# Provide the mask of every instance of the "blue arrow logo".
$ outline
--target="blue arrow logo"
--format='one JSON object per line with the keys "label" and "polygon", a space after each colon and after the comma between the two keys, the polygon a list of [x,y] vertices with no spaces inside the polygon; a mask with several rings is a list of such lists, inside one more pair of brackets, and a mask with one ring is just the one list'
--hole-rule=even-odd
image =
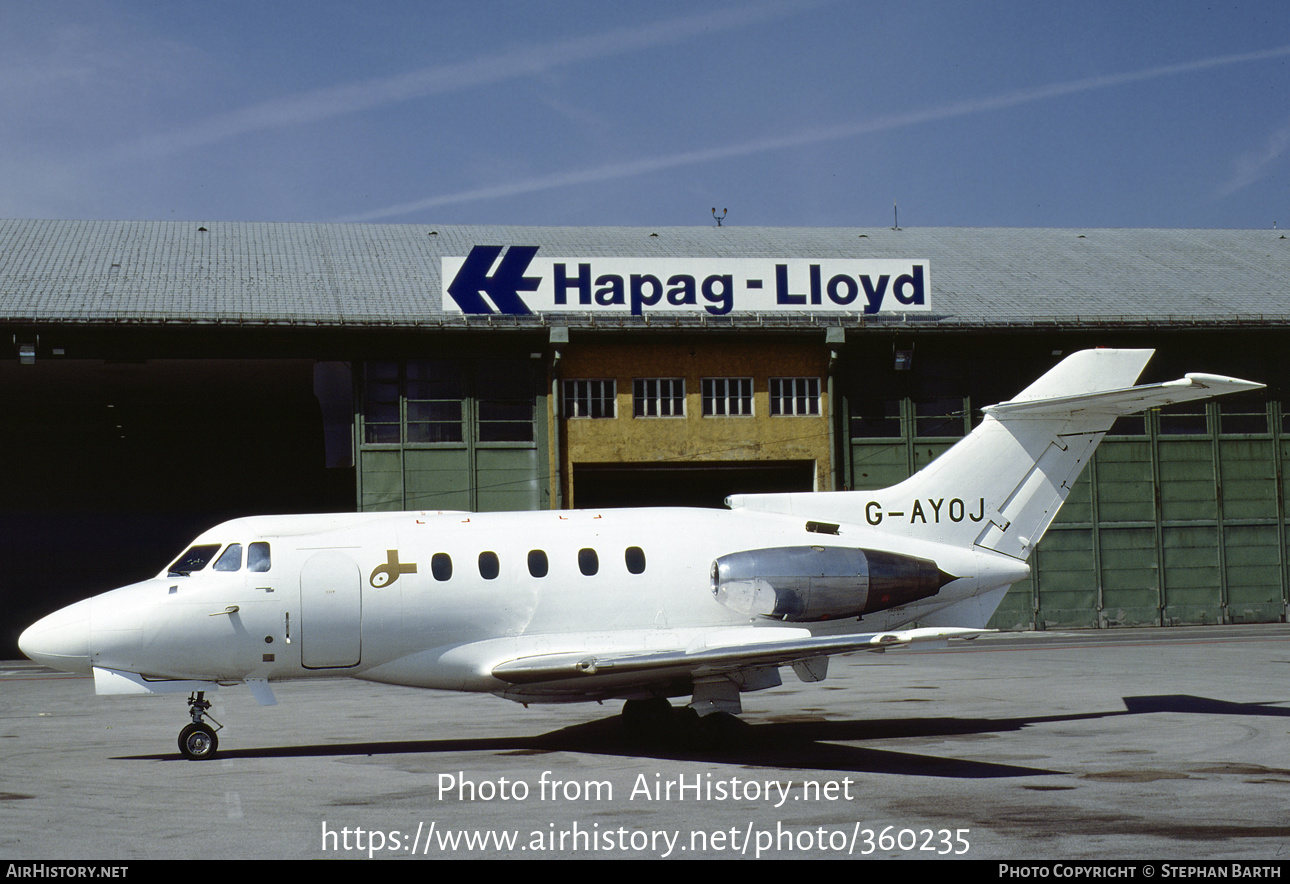
{"label": "blue arrow logo", "polygon": [[485,295],[496,307],[498,313],[529,316],[532,312],[520,296],[520,292],[536,291],[541,281],[540,277],[523,276],[539,247],[533,246],[510,246],[493,275],[489,277],[488,272],[502,251],[503,246],[474,246],[447,289],[448,293],[465,314],[490,314],[495,312],[486,300]]}

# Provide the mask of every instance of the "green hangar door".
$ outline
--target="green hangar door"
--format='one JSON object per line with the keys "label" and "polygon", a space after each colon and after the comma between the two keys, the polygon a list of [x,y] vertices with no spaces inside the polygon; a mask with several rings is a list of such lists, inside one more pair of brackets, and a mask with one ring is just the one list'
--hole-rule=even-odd
{"label": "green hangar door", "polygon": [[357,465],[358,501],[360,511],[440,510],[515,511],[542,509],[551,505],[546,463],[547,426],[544,370],[539,359],[500,358],[452,358],[364,362],[361,367]]}

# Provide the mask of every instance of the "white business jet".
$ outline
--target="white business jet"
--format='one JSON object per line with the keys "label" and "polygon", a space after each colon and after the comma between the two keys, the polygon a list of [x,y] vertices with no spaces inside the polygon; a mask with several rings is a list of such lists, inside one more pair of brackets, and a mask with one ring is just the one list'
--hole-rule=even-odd
{"label": "white business jet", "polygon": [[[190,722],[179,735],[179,749],[190,759],[212,758],[218,745],[205,692],[244,682],[260,704],[273,704],[272,681],[341,676],[415,687],[492,693],[522,703],[625,699],[624,719],[647,731],[684,716],[698,735],[720,734],[741,709],[740,693],[777,686],[787,664],[803,682],[823,679],[830,655],[944,642],[981,633],[1010,585],[1028,574],[1027,560],[1096,447],[1117,417],[1173,403],[1259,388],[1261,384],[1197,373],[1163,384],[1132,387],[1153,351],[1099,349],[1073,353],[1010,401],[985,408],[984,420],[967,437],[912,478],[882,491],[735,495],[727,509],[635,509],[506,513],[425,512],[271,516],[238,519],[211,528],[158,577],[83,600],[49,615],[23,632],[19,646],[31,659],[57,669],[93,675],[98,694],[189,692]],[[668,697],[693,698],[675,717]]]}

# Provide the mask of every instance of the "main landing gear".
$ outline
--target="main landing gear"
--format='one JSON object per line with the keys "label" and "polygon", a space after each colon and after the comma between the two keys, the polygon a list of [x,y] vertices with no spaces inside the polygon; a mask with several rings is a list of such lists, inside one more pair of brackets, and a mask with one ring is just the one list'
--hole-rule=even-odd
{"label": "main landing gear", "polygon": [[[182,754],[190,760],[204,760],[213,757],[218,746],[216,731],[223,728],[220,723],[207,714],[212,704],[204,698],[204,691],[199,691],[189,697],[188,702],[192,723],[182,729],[178,738],[178,746]],[[215,725],[214,729],[202,719],[209,718]]]}

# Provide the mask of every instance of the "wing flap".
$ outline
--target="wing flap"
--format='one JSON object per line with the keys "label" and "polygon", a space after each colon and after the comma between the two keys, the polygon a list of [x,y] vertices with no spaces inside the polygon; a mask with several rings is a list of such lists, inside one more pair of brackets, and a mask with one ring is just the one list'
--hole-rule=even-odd
{"label": "wing flap", "polygon": [[[821,637],[803,636],[804,630],[793,630],[794,638],[742,639],[730,644],[719,632],[686,648],[642,652],[614,651],[603,653],[565,653],[524,656],[501,663],[492,669],[493,676],[510,684],[523,685],[603,675],[662,675],[671,671],[682,671],[699,677],[758,666],[776,666],[833,655],[864,651],[880,651],[913,645],[942,646],[951,638],[968,638],[990,630],[930,627],[898,631]],[[767,633],[773,630],[762,629],[755,632]]]}

